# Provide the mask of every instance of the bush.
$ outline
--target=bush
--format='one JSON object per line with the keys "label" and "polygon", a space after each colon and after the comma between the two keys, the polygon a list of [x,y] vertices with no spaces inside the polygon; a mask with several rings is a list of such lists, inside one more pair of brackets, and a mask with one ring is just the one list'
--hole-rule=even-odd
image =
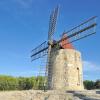
{"label": "bush", "polygon": [[28,78],[20,77],[19,79],[18,77],[19,89],[20,90],[25,90],[32,89],[34,84],[34,77]]}
{"label": "bush", "polygon": [[90,89],[94,89],[94,82],[92,81],[86,80],[85,82],[84,80],[84,85],[85,89],[92,90]]}
{"label": "bush", "polygon": [[94,85],[96,89],[100,89],[100,80],[97,80]]}
{"label": "bush", "polygon": [[43,87],[44,77],[40,76],[36,77],[31,77],[27,78],[23,77],[17,77],[5,76],[1,75],[0,78],[0,90],[22,90],[37,89],[43,89]]}
{"label": "bush", "polygon": [[0,76],[0,90],[16,90],[18,87],[18,80],[17,79],[10,76]]}

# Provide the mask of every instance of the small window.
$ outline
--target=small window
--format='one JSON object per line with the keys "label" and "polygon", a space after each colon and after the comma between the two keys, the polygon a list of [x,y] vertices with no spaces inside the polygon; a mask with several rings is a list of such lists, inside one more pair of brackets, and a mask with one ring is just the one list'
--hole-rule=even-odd
{"label": "small window", "polygon": [[77,69],[78,70],[79,70],[78,66]]}

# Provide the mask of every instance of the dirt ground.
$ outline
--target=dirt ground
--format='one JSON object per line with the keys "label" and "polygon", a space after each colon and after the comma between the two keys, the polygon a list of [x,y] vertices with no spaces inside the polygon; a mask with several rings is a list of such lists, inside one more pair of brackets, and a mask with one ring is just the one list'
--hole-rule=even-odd
{"label": "dirt ground", "polygon": [[24,91],[6,91],[0,92],[0,100],[100,100],[100,93],[98,92],[100,92],[99,90],[96,94],[96,91],[68,91],[70,92],[66,91],[59,91],[51,90],[50,92],[50,90],[46,92],[39,90],[28,90]]}

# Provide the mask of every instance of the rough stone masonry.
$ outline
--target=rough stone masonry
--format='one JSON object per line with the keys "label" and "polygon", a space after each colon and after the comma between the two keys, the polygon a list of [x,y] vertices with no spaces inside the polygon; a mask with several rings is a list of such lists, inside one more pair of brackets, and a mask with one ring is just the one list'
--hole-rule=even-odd
{"label": "rough stone masonry", "polygon": [[57,50],[57,51],[52,53],[51,56],[51,69],[49,69],[51,73],[49,77],[53,78],[52,79],[52,81],[50,81],[50,89],[57,90],[82,90],[84,89],[83,84],[83,75],[82,66],[81,53],[79,51],[72,49],[59,49],[61,50]]}

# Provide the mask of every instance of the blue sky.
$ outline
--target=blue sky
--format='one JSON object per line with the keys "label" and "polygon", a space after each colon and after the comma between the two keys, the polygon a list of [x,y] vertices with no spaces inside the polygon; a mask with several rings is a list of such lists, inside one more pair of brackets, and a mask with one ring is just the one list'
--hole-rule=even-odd
{"label": "blue sky", "polygon": [[100,30],[99,26],[100,20],[99,18],[100,14],[100,0],[0,0],[0,74],[10,75],[17,76],[30,76],[37,75],[39,70],[40,60],[33,62],[31,62],[30,55],[30,51],[35,47],[40,44],[47,39],[48,26],[49,20],[50,11],[58,4],[60,4],[60,10],[57,24],[57,28],[55,34],[55,38],[59,38],[63,31],[66,30],[66,31],[75,26],[79,24],[88,18],[92,17],[93,16],[98,16],[97,22],[98,24],[96,32],[97,32],[95,35],[79,41],[73,44],[75,48],[81,52],[84,65],[83,70],[84,68],[84,79],[88,79],[93,80],[100,79],[100,40]]}

